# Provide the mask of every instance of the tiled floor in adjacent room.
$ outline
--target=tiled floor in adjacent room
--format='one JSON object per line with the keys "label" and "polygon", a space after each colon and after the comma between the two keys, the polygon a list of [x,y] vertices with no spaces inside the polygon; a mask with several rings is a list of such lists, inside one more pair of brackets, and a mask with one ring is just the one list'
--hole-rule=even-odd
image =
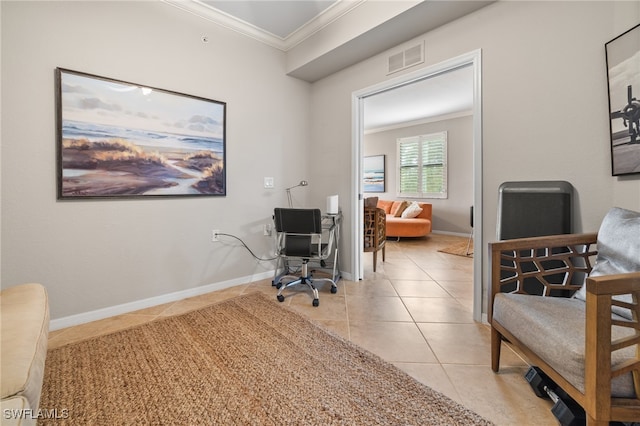
{"label": "tiled floor in adjacent room", "polygon": [[[425,384],[459,402],[498,425],[558,425],[550,410],[552,402],[537,398],[523,377],[528,367],[524,361],[503,345],[500,374],[493,373],[490,367],[490,331],[487,325],[474,322],[472,316],[473,292],[473,267],[471,258],[441,253],[438,249],[466,239],[458,237],[434,234],[423,239],[404,239],[399,242],[387,240],[386,261],[382,262],[379,253],[377,272],[372,272],[372,253],[364,253],[365,279],[359,282],[340,280],[338,294],[330,294],[328,283],[320,288],[320,307],[312,307],[310,294],[305,291],[287,291],[284,303],[319,323],[387,360]],[[50,332],[50,348],[139,324],[161,317],[178,314],[251,291],[261,291],[273,296],[275,304],[276,289],[271,285],[271,279],[243,285],[184,300],[61,330]]]}

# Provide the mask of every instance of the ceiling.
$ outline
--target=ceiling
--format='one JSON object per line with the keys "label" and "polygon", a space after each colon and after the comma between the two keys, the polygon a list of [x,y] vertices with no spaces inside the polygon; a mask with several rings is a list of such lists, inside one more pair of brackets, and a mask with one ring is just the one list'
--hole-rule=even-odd
{"label": "ceiling", "polygon": [[[165,2],[258,40],[281,50],[286,51],[319,31],[325,26],[352,12],[363,2],[379,0],[165,0]],[[424,121],[439,117],[471,111],[473,100],[473,81],[471,67],[466,67],[370,97],[365,99],[364,128],[369,130],[396,126],[400,123]],[[348,66],[389,49],[430,30],[474,11],[491,3],[491,1],[448,1],[427,0],[418,3],[406,12],[353,40],[348,40],[339,48],[308,65],[316,70],[302,70],[300,75],[290,74],[308,81],[314,81]]]}
{"label": "ceiling", "polygon": [[[206,20],[238,32],[283,51],[288,51],[303,41],[365,2],[378,0],[220,0],[161,0],[166,3],[184,11],[194,14]],[[406,1],[404,0],[382,0],[386,1]]]}
{"label": "ceiling", "polygon": [[[299,1],[283,0],[275,1],[271,0],[267,1],[263,0],[259,1],[201,0],[202,3],[238,19],[283,40],[288,38],[296,31],[307,25],[313,26],[316,19],[330,8],[338,4],[338,0],[309,0]],[[344,3],[358,3],[352,1]]]}
{"label": "ceiling", "polygon": [[401,124],[405,126],[440,120],[453,117],[471,114],[473,106],[473,69],[471,64],[460,68],[433,76],[365,98],[363,125],[365,131],[380,130],[397,127]]}

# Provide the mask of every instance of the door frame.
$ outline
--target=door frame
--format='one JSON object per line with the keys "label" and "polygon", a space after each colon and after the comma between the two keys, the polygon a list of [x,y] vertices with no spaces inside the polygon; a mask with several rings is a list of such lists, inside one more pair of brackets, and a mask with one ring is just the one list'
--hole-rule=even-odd
{"label": "door frame", "polygon": [[465,66],[471,65],[473,69],[473,123],[472,127],[473,151],[473,196],[474,202],[472,231],[474,242],[473,274],[474,288],[473,317],[479,323],[482,319],[483,290],[482,292],[483,263],[484,253],[482,249],[483,227],[482,214],[483,210],[482,205],[483,198],[482,189],[482,94],[481,85],[482,79],[481,48],[470,52],[401,76],[396,77],[352,93],[352,177],[351,194],[354,208],[351,213],[351,221],[354,225],[351,231],[353,244],[352,262],[351,269],[356,280],[361,280],[363,276],[363,185],[362,181],[364,124],[364,99],[368,97],[422,80]]}

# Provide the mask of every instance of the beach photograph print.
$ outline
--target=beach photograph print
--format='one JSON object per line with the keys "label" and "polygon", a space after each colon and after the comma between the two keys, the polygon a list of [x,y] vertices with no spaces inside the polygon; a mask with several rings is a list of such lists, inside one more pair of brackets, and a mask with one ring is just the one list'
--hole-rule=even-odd
{"label": "beach photograph print", "polygon": [[640,173],[640,100],[640,38],[640,24],[605,44],[609,95],[610,126],[611,136],[612,172],[614,176]]}
{"label": "beach photograph print", "polygon": [[58,143],[58,199],[173,196],[226,196],[225,130],[226,103],[58,68],[56,72]]}
{"label": "beach photograph print", "polygon": [[364,157],[363,166],[363,178],[364,192],[375,192],[380,193],[385,192],[385,155],[379,155],[375,156],[370,156]]}

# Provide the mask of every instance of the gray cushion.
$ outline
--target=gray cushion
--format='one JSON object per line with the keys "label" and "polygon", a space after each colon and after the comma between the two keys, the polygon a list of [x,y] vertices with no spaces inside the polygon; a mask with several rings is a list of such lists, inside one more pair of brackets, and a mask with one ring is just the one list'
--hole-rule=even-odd
{"label": "gray cushion", "polygon": [[[597,276],[636,272],[640,271],[640,213],[619,208],[612,208],[604,218],[598,233],[597,244],[598,253],[594,267],[589,275],[593,277]],[[627,319],[632,320],[631,310],[613,306],[613,311]],[[573,296],[582,301],[586,301],[586,284]],[[615,298],[631,303],[631,295],[625,295]]]}
{"label": "gray cushion", "polygon": [[[507,328],[516,338],[544,360],[575,387],[584,393],[585,359],[585,314],[586,304],[580,300],[555,297],[544,297],[528,295],[499,293],[495,297],[493,319]],[[612,397],[635,397],[632,375],[629,373],[612,380]],[[635,353],[633,346],[612,353],[612,367],[616,367],[626,360],[634,357]],[[630,335],[634,332],[627,328],[613,326],[612,333],[614,339]]]}

